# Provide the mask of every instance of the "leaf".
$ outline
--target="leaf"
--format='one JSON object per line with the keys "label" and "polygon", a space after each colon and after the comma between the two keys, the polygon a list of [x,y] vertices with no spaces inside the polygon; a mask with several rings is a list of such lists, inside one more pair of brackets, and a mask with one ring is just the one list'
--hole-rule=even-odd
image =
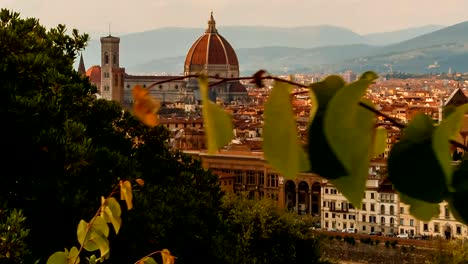
{"label": "leaf", "polygon": [[134,113],[137,118],[141,120],[144,124],[148,126],[153,127],[159,124],[159,119],[157,113],[160,107],[160,103],[149,94],[149,90],[137,85],[133,88],[132,92],[134,99]]}
{"label": "leaf", "polygon": [[454,112],[440,123],[437,127],[434,132],[432,143],[432,147],[437,158],[441,166],[445,176],[447,184],[449,187],[449,189],[454,189],[451,187],[452,179],[452,171],[453,173],[452,160],[450,150],[450,146],[449,140],[453,140],[460,131],[464,118],[465,113],[468,111],[468,104],[466,104],[456,108]]}
{"label": "leaf", "polygon": [[74,247],[72,247],[68,255],[68,264],[78,264],[80,261],[79,256],[79,252],[78,248]]}
{"label": "leaf", "polygon": [[262,70],[259,70],[252,76],[253,78],[251,82],[252,83],[257,84],[255,85],[259,88],[265,87],[264,86],[262,78],[266,71],[261,69]]}
{"label": "leaf", "polygon": [[419,200],[412,198],[401,193],[399,195],[401,201],[410,206],[410,214],[422,221],[428,222],[435,216],[439,215],[440,211],[440,208],[439,203],[429,203]]}
{"label": "leaf", "polygon": [[286,178],[291,179],[295,178],[302,168],[304,163],[307,163],[307,157],[299,142],[296,123],[294,116],[290,99],[290,95],[291,85],[283,82],[275,82],[274,86],[265,105],[264,114],[263,143],[264,156],[271,166]]}
{"label": "leaf", "polygon": [[47,261],[47,264],[69,264],[68,259],[68,255],[64,252],[56,252],[50,256]]}
{"label": "leaf", "polygon": [[208,93],[209,86],[208,85],[208,81],[206,77],[199,77],[199,85],[201,94],[202,102],[202,110],[206,136],[208,148],[208,153],[212,154],[216,152],[220,148],[221,148],[229,143],[233,137],[233,126],[231,116],[219,106],[209,100]]}
{"label": "leaf", "polygon": [[161,252],[163,263],[164,264],[174,264],[175,260],[175,257],[171,255],[170,251],[167,249],[163,249]]}
{"label": "leaf", "polygon": [[104,219],[106,223],[112,223],[113,226],[116,233],[117,235],[120,229],[122,220],[121,219],[121,209],[120,205],[114,197],[110,197],[106,199],[103,197],[101,197],[102,205],[101,214],[100,214],[103,219]]}
{"label": "leaf", "polygon": [[433,120],[425,114],[420,113],[415,115],[403,132],[401,139],[392,148],[388,160],[388,172],[390,180],[398,191],[410,197],[432,203],[439,203],[443,201],[448,190],[444,173],[434,153],[432,146],[432,137],[434,129]]}
{"label": "leaf", "polygon": [[[96,217],[93,221],[91,227],[85,220],[81,220],[78,226],[77,234],[79,243],[82,245],[85,250],[90,251],[100,250],[101,256],[105,256],[109,251],[109,243],[107,238],[109,231],[108,227],[104,220],[100,217]],[[107,228],[104,227],[107,226]]]}
{"label": "leaf", "polygon": [[468,200],[468,155],[464,154],[464,158],[459,166],[455,170],[453,174],[453,181],[452,185],[455,190],[451,197],[448,201],[452,212],[456,219],[466,224],[468,223],[468,212],[466,204]]}
{"label": "leaf", "polygon": [[[327,140],[331,148],[344,167],[347,173],[344,177],[332,180],[332,182],[355,207],[360,208],[362,197],[368,176],[369,165],[372,149],[375,115],[371,112],[359,106],[359,104],[372,80],[366,79],[361,79],[347,85],[342,89],[336,92],[335,96],[330,101],[324,119],[324,132]],[[369,101],[367,104],[372,105]]]}
{"label": "leaf", "polygon": [[376,157],[384,153],[387,145],[387,130],[383,127],[377,127],[374,131],[374,135],[373,149],[373,153],[372,157]]}
{"label": "leaf", "polygon": [[372,82],[377,79],[378,79],[378,75],[375,72],[371,71],[366,71],[368,72],[364,72],[359,78],[359,80],[366,80]]}
{"label": "leaf", "polygon": [[144,182],[145,183],[143,179],[139,178],[135,180],[138,185],[140,186],[144,186]]}
{"label": "leaf", "polygon": [[342,89],[345,83],[341,77],[337,76],[330,76],[320,82],[311,84],[310,88],[315,95],[318,102],[318,105],[315,116],[309,128],[308,155],[312,172],[313,172],[327,179],[335,179],[347,175],[347,172],[330,147],[323,130],[323,123],[326,110],[329,102],[335,94],[337,92]]}
{"label": "leaf", "polygon": [[317,98],[315,94],[312,90],[313,89],[309,89],[309,96],[311,107],[309,115],[309,121],[311,122],[313,121],[318,109],[319,105]]}
{"label": "leaf", "polygon": [[120,184],[120,188],[121,200],[125,200],[128,210],[131,210],[133,207],[132,201],[133,197],[132,188],[131,183],[128,181],[121,181]]}

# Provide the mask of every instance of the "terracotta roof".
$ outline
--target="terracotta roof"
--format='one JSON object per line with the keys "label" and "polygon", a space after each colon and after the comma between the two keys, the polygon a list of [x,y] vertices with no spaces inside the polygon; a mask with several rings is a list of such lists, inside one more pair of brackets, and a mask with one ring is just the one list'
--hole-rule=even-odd
{"label": "terracotta roof", "polygon": [[208,23],[208,27],[205,33],[201,37],[196,40],[192,46],[187,54],[185,62],[185,66],[196,65],[202,65],[211,64],[224,65],[228,64],[234,66],[238,66],[238,60],[236,54],[234,50],[227,40],[220,35],[217,31],[215,26],[215,22],[211,14],[211,18]]}
{"label": "terracotta roof", "polygon": [[90,80],[90,82],[96,85],[101,83],[101,67],[97,65],[95,65],[91,67],[86,71],[86,76],[88,76]]}

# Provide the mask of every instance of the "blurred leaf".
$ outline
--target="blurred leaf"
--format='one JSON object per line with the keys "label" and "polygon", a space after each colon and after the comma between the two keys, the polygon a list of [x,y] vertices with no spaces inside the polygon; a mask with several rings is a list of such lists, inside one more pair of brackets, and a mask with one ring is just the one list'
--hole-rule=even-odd
{"label": "blurred leaf", "polygon": [[121,181],[120,184],[120,188],[121,200],[125,200],[128,210],[130,210],[133,208],[133,204],[132,202],[133,198],[132,187],[130,181]]}
{"label": "blurred leaf", "polygon": [[319,105],[317,98],[315,94],[312,90],[313,89],[309,89],[309,93],[308,93],[310,100],[311,107],[310,110],[309,117],[309,121],[311,122],[313,121],[318,109]]}
{"label": "blurred leaf", "polygon": [[114,197],[110,197],[106,199],[103,197],[101,197],[102,206],[103,206],[101,213],[101,217],[105,220],[106,223],[112,223],[113,226],[116,233],[117,235],[121,226],[121,209],[120,205]]}
{"label": "blurred leaf", "polygon": [[[345,176],[332,181],[333,183],[356,208],[360,208],[362,197],[368,176],[369,165],[372,149],[375,115],[371,112],[359,106],[359,104],[372,80],[365,79],[361,79],[347,85],[343,88],[337,91],[334,97],[330,100],[324,119],[324,132],[329,145],[348,173]],[[369,101],[365,103],[372,105]]]}
{"label": "blurred leaf", "polygon": [[103,218],[97,216],[90,227],[87,221],[81,220],[78,226],[77,234],[79,243],[82,245],[85,250],[90,251],[100,250],[101,256],[105,256],[109,251],[109,243],[107,238],[109,231],[108,227]]}
{"label": "blurred leaf", "polygon": [[257,87],[260,88],[264,87],[263,81],[262,78],[266,71],[261,69],[262,70],[258,70],[253,76],[253,80],[250,82],[256,84]]}
{"label": "blurred leaf", "polygon": [[434,129],[433,120],[425,114],[420,113],[414,116],[412,120],[404,130],[401,139],[392,148],[388,160],[388,171],[390,180],[398,191],[410,197],[432,203],[439,203],[443,201],[448,190],[444,173],[434,153],[432,146],[432,137]]}
{"label": "blurred leaf", "polygon": [[134,113],[137,118],[141,120],[144,124],[148,126],[153,127],[159,124],[159,119],[157,113],[160,108],[160,103],[149,94],[149,90],[138,85],[133,88],[132,92],[134,100]]}
{"label": "blurred leaf", "polygon": [[153,258],[149,257],[144,257],[144,258],[137,262],[136,264],[157,264],[157,263]]}
{"label": "blurred leaf", "polygon": [[400,193],[400,200],[406,204],[410,205],[410,214],[417,218],[418,219],[425,222],[429,222],[432,218],[439,215],[440,211],[440,207],[439,203],[430,203],[415,199]]}
{"label": "blurred leaf", "polygon": [[338,76],[330,76],[320,82],[311,84],[310,88],[315,95],[318,102],[317,110],[314,118],[309,128],[308,155],[312,172],[313,172],[327,179],[334,179],[348,175],[342,164],[338,159],[332,149],[331,149],[324,133],[323,125],[325,113],[329,102],[332,98],[345,84],[342,78]]}
{"label": "blurred leaf", "polygon": [[450,151],[450,144],[449,140],[454,140],[456,136],[460,131],[464,118],[465,113],[468,111],[468,104],[465,104],[456,108],[454,112],[440,123],[436,128],[434,132],[432,143],[432,147],[446,178],[447,185],[448,185],[450,190],[451,188],[453,167],[452,166],[452,159]]}
{"label": "blurred leaf", "polygon": [[69,264],[68,259],[68,255],[64,252],[56,252],[50,256],[47,261],[47,264]]}
{"label": "blurred leaf", "polygon": [[[263,147],[265,159],[270,163],[272,167],[289,180],[295,178],[302,168],[304,163],[307,164],[307,157],[299,142],[296,123],[290,100],[290,91],[291,85],[283,82],[275,82],[274,86],[265,105],[264,116],[263,141]],[[308,167],[306,164],[304,167]]]}
{"label": "blurred leaf", "polygon": [[221,107],[210,101],[208,95],[209,91],[208,81],[206,77],[199,77],[199,83],[202,101],[203,110],[203,118],[208,148],[208,152],[212,154],[216,152],[217,150],[230,143],[233,137],[233,126],[231,116],[223,109]]}
{"label": "blurred leaf", "polygon": [[374,135],[373,149],[373,153],[372,157],[376,157],[384,153],[387,145],[387,130],[383,127],[377,127],[374,131]]}
{"label": "blurred leaf", "polygon": [[371,71],[366,71],[368,72],[364,72],[359,78],[359,80],[366,80],[372,82],[377,79],[378,79],[378,75],[375,72]]}
{"label": "blurred leaf", "polygon": [[161,252],[163,263],[164,264],[174,264],[175,262],[175,257],[171,255],[170,251],[167,249],[163,249]]}
{"label": "blurred leaf", "polygon": [[79,255],[79,251],[78,248],[74,247],[72,247],[69,253],[68,258],[68,264],[76,264],[80,263]]}
{"label": "blurred leaf", "polygon": [[143,179],[138,178],[138,179],[135,180],[138,185],[140,186],[144,186],[144,182],[145,183]]}
{"label": "blurred leaf", "polygon": [[455,191],[452,195],[448,201],[450,205],[452,212],[456,219],[463,223],[468,224],[468,210],[466,210],[466,203],[468,200],[468,155],[465,154],[461,163],[455,170],[453,174],[453,180],[452,185]]}

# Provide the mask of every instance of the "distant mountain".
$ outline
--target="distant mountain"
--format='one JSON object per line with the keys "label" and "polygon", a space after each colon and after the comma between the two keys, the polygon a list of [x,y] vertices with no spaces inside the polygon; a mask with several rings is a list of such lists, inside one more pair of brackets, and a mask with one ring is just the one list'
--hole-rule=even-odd
{"label": "distant mountain", "polygon": [[[325,26],[290,28],[256,27],[229,27],[219,28],[220,33],[234,46],[239,59],[242,74],[250,74],[261,68],[266,69],[273,73],[311,72],[337,72],[349,69],[359,72],[370,70],[381,72],[396,71],[416,72],[447,71],[449,67],[457,71],[468,71],[468,21],[440,29],[436,26],[430,26],[398,31],[361,36],[344,28]],[[198,28],[164,28],[157,30],[121,36],[121,66],[126,68],[128,73],[159,73],[180,74],[183,70],[183,65],[186,53],[192,44],[205,30]],[[96,39],[84,54],[86,67],[99,63],[99,46]],[[376,43],[388,43],[397,39],[404,39],[413,35],[415,37],[396,43],[383,46],[376,45]],[[96,61],[92,63],[92,52],[96,53]]]}
{"label": "distant mountain", "polygon": [[367,41],[368,44],[377,45],[382,45],[380,46],[398,43],[407,40],[414,38],[418,36],[430,33],[439,30],[445,27],[441,25],[426,25],[426,26],[411,28],[396,31],[377,33],[368,34],[363,36]]}

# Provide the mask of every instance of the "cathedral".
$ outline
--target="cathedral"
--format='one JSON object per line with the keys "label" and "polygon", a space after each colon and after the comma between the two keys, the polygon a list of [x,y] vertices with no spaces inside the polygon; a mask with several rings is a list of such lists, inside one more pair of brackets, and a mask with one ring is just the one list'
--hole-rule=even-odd
{"label": "cathedral", "polygon": [[[105,99],[118,101],[127,108],[133,105],[132,89],[136,84],[146,88],[158,82],[181,76],[163,76],[131,75],[126,73],[124,68],[119,66],[119,50],[120,38],[109,35],[100,39],[101,45],[101,66],[91,66],[86,72],[82,57],[80,59],[79,72],[89,77],[90,81],[98,87],[100,96]],[[184,76],[195,74],[203,74],[211,76],[234,78],[239,77],[239,64],[236,53],[228,41],[218,33],[212,12],[206,30],[192,45],[187,54],[184,65]],[[153,86],[149,93],[163,102],[182,102],[188,104],[199,104],[200,96],[197,79],[193,77],[181,80],[173,81]],[[238,81],[231,81],[210,87],[209,98],[214,101],[219,100],[227,104],[233,101],[248,101],[248,95],[245,87]],[[210,83],[216,82],[216,79],[209,79]]]}

